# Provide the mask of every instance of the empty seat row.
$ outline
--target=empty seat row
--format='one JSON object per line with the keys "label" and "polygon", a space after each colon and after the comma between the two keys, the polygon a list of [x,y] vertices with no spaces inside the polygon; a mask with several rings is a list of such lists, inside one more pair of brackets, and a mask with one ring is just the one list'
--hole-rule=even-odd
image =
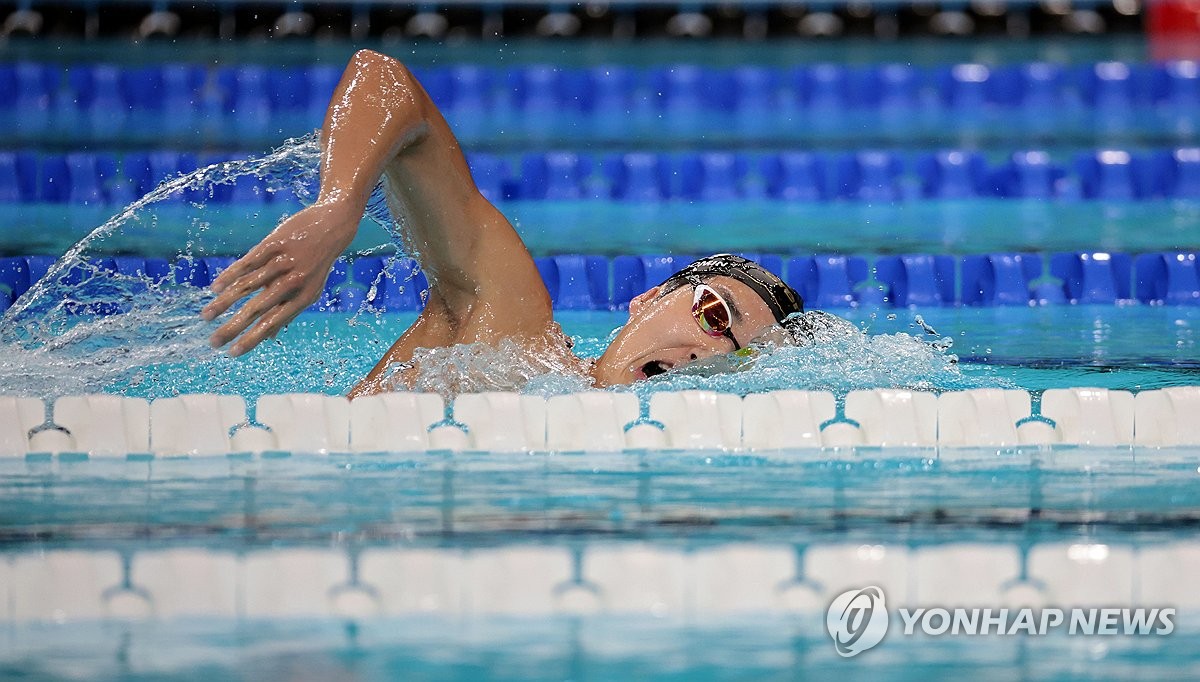
{"label": "empty seat row", "polygon": [[[1131,254],[1096,252],[1074,252],[1048,255],[1003,253],[962,256],[919,254],[873,257],[837,255],[791,256],[776,254],[743,254],[792,285],[811,309],[842,308],[861,305],[914,306],[991,306],[1045,304],[1111,304],[1138,301],[1149,304],[1200,305],[1200,263],[1195,252]],[[633,297],[658,284],[694,260],[693,256],[673,255],[616,256],[564,255],[534,259],[555,307],[564,310],[623,310]],[[369,256],[335,261],[321,298],[309,308],[313,311],[354,312],[364,305],[382,312],[417,311],[423,307],[429,284],[416,262],[408,258]],[[61,276],[79,290],[83,301],[93,278],[122,277],[200,287],[208,285],[235,259],[215,256],[173,261],[119,255],[77,264]],[[55,259],[48,256],[0,257],[0,313],[47,273]],[[79,308],[81,313],[110,314],[122,312],[127,308],[107,302]]]}
{"label": "empty seat row", "polygon": [[[597,155],[571,152],[534,153],[515,159],[477,152],[467,155],[478,187],[491,200],[550,200],[611,199],[640,202],[676,200],[711,201],[770,199],[789,201],[857,201],[881,203],[922,199],[1011,198],[1128,201],[1161,198],[1200,199],[1200,147],[1144,152],[1109,150],[1081,153],[1067,164],[1042,151],[1018,151],[999,163],[989,163],[981,153],[968,151],[910,154],[876,151],[838,153],[790,152],[759,154],[724,152],[672,154],[641,152]],[[124,154],[79,152],[63,155],[41,155],[30,152],[0,152],[0,203],[124,204],[149,192],[165,180],[236,156],[161,152]],[[264,179],[245,174],[234,182],[181,190],[174,198],[195,202],[259,204],[293,199],[289,193],[268,192]]]}
{"label": "empty seat row", "polygon": [[[825,63],[780,68],[751,65],[725,69],[683,64],[636,68],[610,64],[580,69],[541,65],[491,67],[467,64],[413,69],[435,102],[451,111],[490,111],[500,108],[529,113],[563,111],[627,114],[641,104],[668,113],[695,111],[738,111],[764,113],[786,106],[825,109],[909,109],[934,106],[958,112],[987,107],[1035,109],[1053,113],[1072,106],[1099,110],[1135,106],[1195,107],[1200,101],[1200,69],[1194,61],[1156,64],[1102,63],[1068,66],[1039,62],[992,68],[978,63],[919,67],[902,64],[853,66]],[[81,109],[141,109],[173,112],[202,107],[259,115],[276,111],[323,110],[341,76],[342,65],[270,66],[255,64],[210,68],[182,63],[127,67],[104,63],[67,66],[30,62],[0,63],[0,92],[15,93],[1,104],[22,111],[43,111],[61,101]]]}
{"label": "empty seat row", "polygon": [[460,395],[453,401],[448,419],[441,396],[423,393],[394,393],[355,399],[315,394],[266,395],[257,400],[254,424],[248,421],[245,401],[239,396],[199,394],[153,400],[111,395],[67,396],[54,401],[49,421],[41,400],[0,396],[0,454],[83,452],[95,456],[138,454],[205,456],[241,452],[285,451],[298,453],[423,451],[433,449],[488,451],[618,451],[628,449],[658,449],[750,451],[865,446],[896,447],[1004,447],[1033,444],[1069,444],[1099,446],[1200,446],[1200,426],[1194,418],[1200,406],[1200,385],[1139,392],[1087,388],[1049,389],[1042,394],[1040,415],[1031,412],[1031,395],[1021,390],[982,389],[938,394],[898,389],[859,390],[847,393],[840,415],[833,393],[814,391],[786,390],[744,396],[698,390],[651,393],[645,419],[636,393],[596,391],[548,397],[498,392]]}
{"label": "empty seat row", "polygon": [[[63,155],[40,154],[33,152],[0,152],[0,203],[64,203],[80,205],[125,205],[155,190],[163,182],[214,164],[246,158],[244,154],[211,154],[197,155],[189,152],[153,151],[149,152],[106,153],[76,152]],[[194,203],[241,204],[260,204],[276,202],[276,194],[269,191],[265,179],[244,173],[231,182],[205,183],[200,187],[182,186],[164,199]]]}
{"label": "empty seat row", "polygon": [[539,200],[608,199],[643,202],[672,200],[723,201],[746,199],[773,199],[791,201],[855,201],[882,203],[923,199],[963,199],[985,197],[1020,199],[1070,199],[1126,201],[1160,198],[1200,198],[1200,147],[1140,152],[1105,150],[1078,153],[1066,162],[1043,151],[1019,151],[992,163],[980,152],[957,150],[917,153],[866,150],[840,153],[796,151],[761,154],[718,151],[674,154],[643,152],[597,155],[572,152],[531,153],[516,160],[482,153],[468,156],[477,185],[489,199]]}

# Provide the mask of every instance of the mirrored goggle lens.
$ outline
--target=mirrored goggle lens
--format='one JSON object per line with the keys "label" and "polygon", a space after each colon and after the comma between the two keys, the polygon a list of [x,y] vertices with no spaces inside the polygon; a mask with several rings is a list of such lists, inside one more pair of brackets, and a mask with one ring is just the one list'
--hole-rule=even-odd
{"label": "mirrored goggle lens", "polygon": [[726,302],[711,288],[705,285],[698,285],[695,290],[692,313],[701,328],[706,334],[716,337],[722,336],[729,330],[731,323],[731,312]]}

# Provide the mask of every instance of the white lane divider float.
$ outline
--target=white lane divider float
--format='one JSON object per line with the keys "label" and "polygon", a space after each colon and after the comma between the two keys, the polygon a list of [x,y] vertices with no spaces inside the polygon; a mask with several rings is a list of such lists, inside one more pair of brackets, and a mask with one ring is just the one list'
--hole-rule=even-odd
{"label": "white lane divider float", "polygon": [[343,397],[312,394],[266,395],[258,400],[256,414],[261,426],[249,425],[245,403],[239,396],[191,395],[154,400],[108,395],[66,396],[53,402],[53,428],[44,428],[44,404],[38,399],[0,397],[0,458],[42,453],[84,453],[98,457],[153,453],[160,456],[205,456],[273,450],[315,453],[454,451],[529,452],[593,452],[638,449],[690,449],[740,451],[796,450],[838,447],[962,448],[1067,445],[1103,447],[1192,447],[1200,445],[1200,386],[1183,386],[1137,393],[1096,388],[1050,389],[1042,394],[1040,415],[1031,415],[1031,396],[1025,391],[986,389],[941,393],[888,389],[852,391],[845,398],[844,417],[838,417],[832,393],[786,390],[744,396],[697,390],[651,394],[644,420],[636,394],[595,391],[547,398],[503,392],[460,395],[452,404],[453,422],[444,420],[445,405],[438,395],[401,393],[347,400]]}

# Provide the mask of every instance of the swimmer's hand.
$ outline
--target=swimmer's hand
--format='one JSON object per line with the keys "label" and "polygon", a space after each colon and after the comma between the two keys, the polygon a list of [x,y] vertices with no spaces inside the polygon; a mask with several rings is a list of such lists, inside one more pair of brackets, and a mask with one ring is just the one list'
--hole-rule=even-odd
{"label": "swimmer's hand", "polygon": [[308,207],[286,219],[261,242],[219,275],[210,287],[217,296],[201,312],[202,319],[213,320],[243,298],[255,294],[248,302],[212,334],[209,340],[215,349],[237,339],[227,352],[235,357],[249,351],[265,339],[273,337],[320,296],[332,265],[354,238],[362,212],[343,200],[327,200]]}

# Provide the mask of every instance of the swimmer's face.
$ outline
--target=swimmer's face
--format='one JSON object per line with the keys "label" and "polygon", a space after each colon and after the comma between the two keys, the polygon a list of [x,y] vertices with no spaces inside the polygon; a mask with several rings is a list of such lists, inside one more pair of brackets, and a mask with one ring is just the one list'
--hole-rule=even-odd
{"label": "swimmer's face", "polygon": [[[701,329],[692,313],[694,286],[685,285],[662,295],[658,286],[630,300],[630,319],[594,366],[593,376],[599,386],[627,384],[661,373],[696,360],[734,351],[733,342],[727,338],[710,336]],[[729,305],[732,313],[732,333],[739,343],[745,344],[775,324],[774,317],[766,303],[747,286],[729,277],[714,276],[704,279]]]}

